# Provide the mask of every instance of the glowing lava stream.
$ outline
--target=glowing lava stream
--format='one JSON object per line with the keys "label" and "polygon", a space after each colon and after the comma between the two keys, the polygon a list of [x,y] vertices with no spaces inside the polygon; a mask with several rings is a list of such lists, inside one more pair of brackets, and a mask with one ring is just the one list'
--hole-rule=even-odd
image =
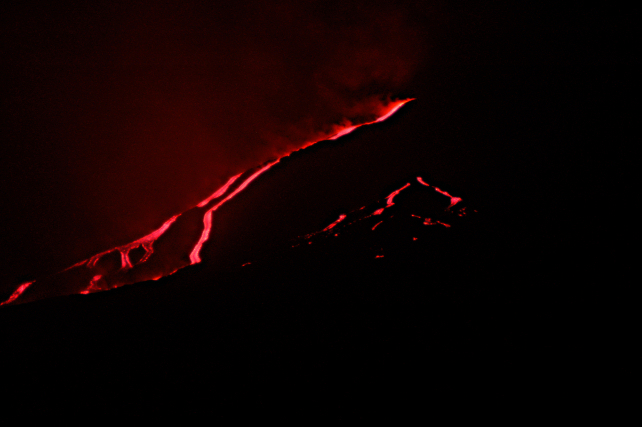
{"label": "glowing lava stream", "polygon": [[19,286],[17,290],[13,292],[11,296],[5,301],[1,303],[0,302],[0,306],[11,303],[17,299],[31,284],[35,282],[36,281],[31,281],[33,282],[28,282],[23,284]]}
{"label": "glowing lava stream", "polygon": [[[153,254],[153,244],[172,224],[181,214],[174,216],[165,222],[160,228],[149,234],[129,244],[117,247],[113,249],[92,256],[87,262],[87,268],[93,268],[101,258],[103,256],[116,250],[120,251],[121,259],[121,269],[134,268],[129,257],[129,252],[133,249],[141,247],[145,250],[145,255],[136,264],[144,262]],[[82,265],[85,261],[79,263],[71,267]]]}
{"label": "glowing lava stream", "polygon": [[[384,198],[386,203],[386,206],[376,209],[373,213],[358,218],[358,213],[366,208],[366,205],[356,210],[351,211],[346,214],[341,214],[338,219],[327,226],[323,230],[301,236],[298,238],[308,239],[324,233],[328,232],[341,223],[346,227],[368,218],[380,215],[387,209],[395,205],[394,200],[402,191],[411,186],[410,181]],[[417,181],[424,186],[434,189],[438,193],[446,196],[450,198],[451,203],[445,210],[446,212],[453,213],[460,217],[465,215],[465,207],[456,212],[452,212],[451,209],[454,205],[462,201],[461,198],[451,196],[450,194],[426,183],[421,177],[416,177]],[[441,221],[423,217],[415,214],[410,214],[411,217],[417,218],[423,220],[423,225],[441,225],[447,228],[451,228],[451,225]],[[371,227],[372,231],[376,230],[384,221],[384,218]],[[338,236],[338,231],[331,231],[334,236]],[[347,222],[342,222],[349,217],[352,219]],[[300,245],[300,243],[292,246],[293,248]],[[412,240],[418,240],[415,236]],[[307,244],[313,244],[309,240]],[[381,203],[380,199],[377,203]]]}
{"label": "glowing lava stream", "polygon": [[394,205],[394,202],[393,201],[395,196],[397,196],[401,191],[410,186],[410,183],[407,183],[402,187],[390,194],[387,198],[387,206],[385,207],[389,207],[393,205]]}
{"label": "glowing lava stream", "polygon": [[390,207],[394,205],[394,197],[398,195],[401,191],[410,186],[409,182],[402,187],[394,191],[389,195],[386,198],[386,203],[387,203],[385,207],[378,209],[371,214],[372,215],[378,215],[382,214],[385,209]]}
{"label": "glowing lava stream", "polygon": [[437,192],[450,198],[451,202],[447,209],[451,208],[458,203],[462,201],[462,199],[458,197],[455,197],[446,192],[439,189],[438,187],[432,186],[423,181],[421,177],[417,177],[417,181],[423,185],[428,187],[432,187]]}
{"label": "glowing lava stream", "polygon": [[[203,213],[203,229],[198,240],[189,253],[189,263],[176,256],[166,265],[152,265],[141,271],[136,267],[147,264],[154,253],[154,243],[178,220],[182,220],[180,213],[165,222],[161,227],[149,234],[133,242],[97,254],[83,261],[77,263],[58,273],[43,280],[38,279],[46,296],[65,295],[70,291],[56,291],[52,286],[61,281],[72,281],[74,286],[79,286],[75,293],[87,294],[145,280],[156,280],[166,275],[172,274],[181,268],[201,262],[200,251],[210,236],[213,212],[246,188],[252,181],[293,152],[303,149],[324,140],[335,140],[342,136],[350,133],[359,127],[381,122],[391,116],[413,98],[390,103],[386,112],[376,120],[358,125],[350,125],[329,137],[305,144],[299,150],[294,150],[263,166],[251,175],[226,196],[227,192],[244,173],[233,176],[220,188],[192,209],[204,208],[216,198],[225,197]],[[2,305],[14,303],[36,281],[21,284]],[[105,256],[116,251],[120,254],[120,267],[112,268]],[[141,259],[134,263],[130,259],[130,251],[141,247],[145,252]],[[391,206],[393,197],[410,184],[408,184],[388,197],[388,206]],[[344,219],[346,215],[341,215],[339,219],[325,229],[329,230]],[[26,299],[30,301],[44,297],[33,294]],[[86,269],[82,270],[83,265]]]}
{"label": "glowing lava stream", "polygon": [[204,216],[204,228],[200,238],[196,245],[190,254],[190,258],[191,264],[199,263],[201,260],[199,255],[202,245],[208,240],[211,228],[212,214],[215,211],[222,205],[248,186],[254,179],[280,161],[280,159],[277,160],[267,164],[252,175],[235,190],[225,198],[207,211]]}
{"label": "glowing lava stream", "polygon": [[346,216],[345,214],[341,214],[338,219],[326,227],[323,231],[327,231],[331,229],[344,219],[346,218]]}
{"label": "glowing lava stream", "polygon": [[333,135],[333,136],[327,139],[331,140],[335,140],[342,136],[346,135],[350,133],[360,126],[372,124],[384,121],[391,116],[397,111],[406,103],[415,99],[413,98],[402,101],[398,101],[392,109],[382,116],[372,122],[365,123],[360,125],[352,126],[346,128]]}
{"label": "glowing lava stream", "polygon": [[229,179],[227,183],[219,189],[206,199],[200,202],[197,206],[199,207],[203,207],[207,205],[210,201],[221,196],[226,192],[230,185],[232,185],[234,181],[239,178],[242,174],[243,173],[241,173]]}
{"label": "glowing lava stream", "polygon": [[433,221],[432,222],[431,218],[426,218],[424,222],[424,225],[438,225],[436,224],[442,225],[450,229],[451,225],[437,220]]}

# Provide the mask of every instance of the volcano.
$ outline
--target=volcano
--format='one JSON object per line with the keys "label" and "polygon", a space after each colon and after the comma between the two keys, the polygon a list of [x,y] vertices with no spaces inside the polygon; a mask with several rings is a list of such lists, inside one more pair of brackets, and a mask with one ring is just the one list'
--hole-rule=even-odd
{"label": "volcano", "polygon": [[277,5],[250,1],[222,4],[189,0],[180,4],[63,6],[20,4],[3,15],[3,76],[0,237],[0,361],[6,413],[88,410],[89,420],[105,413],[159,415],[175,408],[183,420],[192,410],[216,420],[223,415],[264,420],[272,415],[337,420],[423,419],[453,406],[473,414],[476,403],[498,412],[519,404],[536,403],[535,411],[615,388],[594,386],[604,363],[594,357],[604,330],[604,295],[632,268],[623,249],[622,212],[614,203],[630,199],[634,156],[620,142],[631,138],[634,58],[628,45],[633,14],[611,14],[602,9],[487,2],[454,6],[439,2],[281,2]]}

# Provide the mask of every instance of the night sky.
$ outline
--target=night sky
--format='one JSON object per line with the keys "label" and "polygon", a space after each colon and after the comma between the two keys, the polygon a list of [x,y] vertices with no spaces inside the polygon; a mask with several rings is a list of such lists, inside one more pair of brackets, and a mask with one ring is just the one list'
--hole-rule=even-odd
{"label": "night sky", "polygon": [[[428,261],[395,278],[403,263],[388,265],[376,274],[363,262],[332,271],[333,254],[304,259],[300,268],[281,258],[271,267],[237,275],[231,266],[208,263],[158,285],[91,296],[92,326],[101,330],[114,351],[152,358],[144,382],[152,378],[172,390],[202,374],[228,385],[236,382],[202,361],[214,353],[232,367],[272,383],[306,373],[307,351],[327,356],[328,363],[316,359],[308,365],[335,379],[343,356],[356,363],[374,352],[374,340],[346,346],[351,326],[358,336],[386,337],[398,334],[405,339],[381,341],[411,352],[406,340],[430,336],[446,361],[455,352],[463,365],[472,366],[465,357],[482,348],[496,364],[507,351],[537,341],[539,351],[571,352],[557,333],[567,329],[572,303],[593,292],[594,281],[622,272],[615,250],[622,235],[606,227],[630,182],[632,157],[624,149],[633,114],[626,108],[631,78],[630,19],[619,13],[568,7],[523,6],[501,1],[456,6],[441,2],[235,2],[229,6],[190,1],[177,4],[21,5],[2,13],[2,127],[0,235],[0,293],[4,300],[21,283],[57,271],[101,251],[132,241],[159,227],[166,219],[197,204],[231,177],[331,133],[334,125],[371,121],[389,99],[417,98],[392,118],[346,139],[291,158],[221,218],[219,234],[224,249],[210,249],[209,255],[222,263],[260,257],[277,243],[325,227],[338,212],[369,204],[413,177],[423,176],[465,200],[480,216],[447,245],[441,271]],[[81,298],[3,308],[6,361],[26,360],[21,372],[46,359],[38,371],[47,382],[69,377],[45,374],[49,362],[74,370],[62,347],[81,349],[104,364],[99,336],[84,347],[89,330],[68,335],[90,310]],[[337,283],[350,277],[354,292],[373,304],[362,325],[352,314],[356,297],[310,311],[324,319],[341,319],[343,326],[324,330],[311,315],[296,311],[317,298],[332,301]],[[457,318],[446,309],[434,322],[411,327],[378,311],[389,298],[405,299],[432,301],[409,311],[418,313],[448,304],[461,308]],[[124,361],[103,372],[85,360],[86,375],[69,380],[77,388],[113,375],[122,380],[139,368]],[[406,358],[377,347],[387,358],[371,362],[389,379],[394,377],[390,365],[402,364],[417,378],[425,353]],[[414,281],[419,271],[441,283],[439,292],[386,294],[384,283],[397,288]],[[231,394],[252,407],[264,407],[269,392],[244,377],[252,392]],[[115,308],[138,331],[125,340],[116,338],[128,327],[110,325]],[[57,340],[47,341],[35,325],[50,321],[60,326]],[[209,300],[221,313],[216,326],[202,326]],[[158,351],[130,350],[135,335]],[[190,350],[171,352],[165,369],[158,354],[176,345]],[[287,290],[289,283],[309,283],[310,295]],[[193,285],[190,296],[173,305],[171,296]],[[461,279],[449,292],[445,280],[461,269]],[[245,349],[262,356],[233,363]],[[139,303],[155,315],[156,323],[136,311]],[[215,353],[216,342],[243,350]],[[371,301],[365,278],[378,281]],[[460,336],[465,324],[486,325]],[[294,323],[309,331],[301,335],[285,326]],[[264,302],[280,308],[251,311]],[[248,285],[240,292],[232,284],[237,280]],[[222,282],[219,292],[203,283]],[[200,315],[177,323],[193,310]],[[166,332],[183,326],[190,333]],[[483,306],[504,314],[495,318]],[[72,313],[63,319],[55,316],[62,310]],[[507,388],[496,396],[511,396]]]}

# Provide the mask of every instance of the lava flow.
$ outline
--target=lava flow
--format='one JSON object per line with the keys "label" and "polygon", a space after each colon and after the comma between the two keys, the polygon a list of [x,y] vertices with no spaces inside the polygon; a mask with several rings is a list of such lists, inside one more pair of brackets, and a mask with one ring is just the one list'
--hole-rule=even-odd
{"label": "lava flow", "polygon": [[423,185],[425,186],[434,188],[437,192],[446,196],[450,198],[451,202],[451,203],[447,209],[451,209],[453,206],[462,201],[462,199],[461,198],[452,196],[448,193],[439,189],[438,187],[432,186],[423,181],[421,177],[417,177],[417,181]]}
{"label": "lava flow", "polygon": [[[394,199],[403,191],[410,187],[412,183],[408,182],[384,198],[385,202],[384,206],[378,208],[368,215],[361,213],[367,208],[365,206],[353,211],[348,212],[348,214],[341,214],[339,218],[320,231],[299,236],[299,239],[306,240],[308,244],[313,243],[309,240],[320,236],[328,237],[328,235],[339,236],[340,231],[336,229],[328,234],[327,232],[338,226],[343,225],[344,229],[359,222],[373,218],[371,221],[378,220],[374,225],[370,224],[372,231],[375,231],[385,220],[393,217],[393,214],[383,218],[383,213],[388,209],[395,205]],[[452,216],[453,214],[459,217],[465,216],[465,206],[453,213],[452,207],[462,201],[460,197],[455,197],[444,191],[428,184],[420,177],[416,177],[417,181],[424,186],[433,189],[436,193],[450,198],[450,204],[443,210],[445,214]],[[441,225],[447,228],[451,228],[451,225],[442,221],[423,217],[410,212],[410,217],[418,218],[423,220],[423,225]],[[382,200],[376,202],[379,206],[382,202]],[[301,243],[291,246],[298,247]],[[441,215],[438,211],[434,213]],[[349,220],[344,222],[345,218]],[[371,210],[374,207],[370,206]]]}
{"label": "lava flow", "polygon": [[11,303],[17,299],[34,281],[30,282],[28,282],[21,285],[17,288],[7,300],[1,303],[0,302],[0,306]]}
{"label": "lava flow", "polygon": [[344,219],[346,218],[346,216],[345,214],[341,214],[339,218],[335,221],[326,227],[323,231],[327,231],[333,228]]}
{"label": "lava flow", "polygon": [[199,263],[201,260],[199,254],[203,244],[208,240],[211,228],[212,217],[212,213],[218,209],[222,205],[233,197],[245,188],[255,179],[261,174],[266,171],[280,160],[276,160],[264,166],[256,172],[254,173],[237,188],[220,202],[213,207],[206,211],[203,221],[204,221],[204,228],[200,238],[190,254],[190,258],[191,264]]}
{"label": "lava flow", "polygon": [[[242,191],[253,181],[285,157],[290,156],[290,152],[255,169],[233,176],[224,185],[194,207],[167,220],[161,227],[149,234],[133,242],[97,254],[49,277],[22,284],[0,305],[27,302],[48,297],[75,294],[85,294],[112,289],[124,285],[149,280],[155,280],[173,273],[184,267],[201,262],[200,252],[210,237],[214,212]],[[390,103],[376,120],[356,125],[347,125],[342,129],[328,137],[304,144],[299,150],[324,140],[334,140],[353,131],[359,127],[380,122],[390,117],[412,98]],[[202,228],[197,239],[193,232],[195,218],[201,218]],[[387,207],[391,206],[394,196],[411,184],[405,186],[389,196]],[[344,214],[339,219],[325,229],[329,230],[344,219]]]}

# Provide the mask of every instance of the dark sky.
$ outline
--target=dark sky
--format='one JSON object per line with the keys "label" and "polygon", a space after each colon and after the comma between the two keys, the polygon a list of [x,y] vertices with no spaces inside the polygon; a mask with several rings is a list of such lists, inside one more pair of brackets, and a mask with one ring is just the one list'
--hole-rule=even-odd
{"label": "dark sky", "polygon": [[[517,5],[502,1],[455,6],[439,2],[232,2],[225,4],[191,1],[132,5],[113,2],[103,6],[36,2],[2,13],[2,151],[0,168],[2,289],[46,272],[52,272],[102,250],[134,240],[158,227],[169,217],[195,205],[229,177],[300,145],[346,119],[365,120],[375,114],[380,101],[390,97],[417,97],[426,115],[425,134],[403,135],[413,143],[400,151],[395,166],[402,172],[406,161],[424,165],[440,182],[447,182],[499,210],[507,195],[521,194],[521,205],[514,210],[532,209],[540,219],[572,193],[586,195],[582,180],[587,176],[596,183],[595,166],[586,160],[595,153],[585,139],[607,134],[617,140],[628,117],[604,108],[626,89],[617,76],[618,65],[626,62],[623,45],[611,44],[614,37],[628,37],[617,18],[596,20],[596,13],[587,9]],[[367,167],[368,157],[365,152],[359,168]],[[597,169],[605,176],[609,167]]]}

